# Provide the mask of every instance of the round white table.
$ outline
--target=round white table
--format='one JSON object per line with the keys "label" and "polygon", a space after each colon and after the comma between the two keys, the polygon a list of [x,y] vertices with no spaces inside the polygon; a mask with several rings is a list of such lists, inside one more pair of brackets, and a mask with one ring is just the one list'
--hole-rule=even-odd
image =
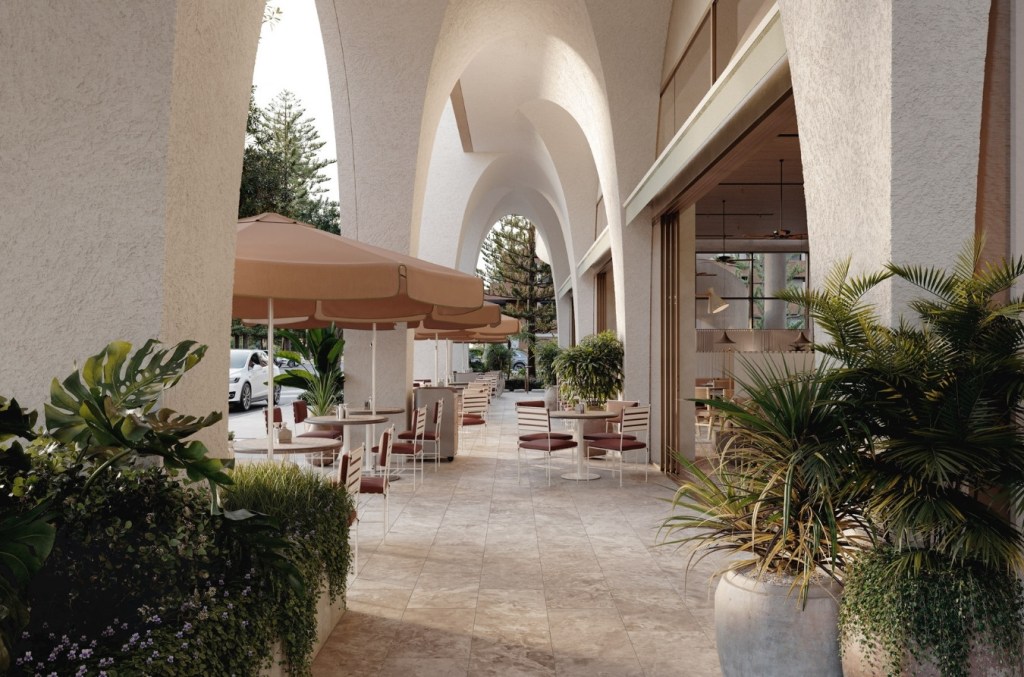
{"label": "round white table", "polygon": [[[586,471],[584,460],[586,453],[584,436],[584,426],[580,423],[575,426],[574,437],[577,444],[577,472],[561,474],[561,478],[579,481],[587,481],[601,478],[600,474]],[[617,412],[601,410],[579,412],[575,410],[550,410],[550,419],[564,419],[581,421],[607,419],[617,416]]]}
{"label": "round white table", "polygon": [[[322,416],[308,417],[304,420],[310,424],[337,429],[342,429],[348,426],[359,425],[365,425],[365,438],[364,459],[370,457],[374,442],[374,424],[386,422],[389,418],[381,413],[375,416],[367,415],[354,415],[350,412],[346,418],[339,418],[335,416]],[[348,453],[350,449],[350,435],[344,435],[341,447],[341,451],[343,455]]]}
{"label": "round white table", "polygon": [[[343,446],[340,440],[317,438],[301,438],[293,437],[292,442],[284,443],[274,440],[274,454],[307,454],[327,452],[337,450]],[[255,439],[243,439],[234,441],[234,452],[249,453],[269,453],[268,438],[257,438]]]}

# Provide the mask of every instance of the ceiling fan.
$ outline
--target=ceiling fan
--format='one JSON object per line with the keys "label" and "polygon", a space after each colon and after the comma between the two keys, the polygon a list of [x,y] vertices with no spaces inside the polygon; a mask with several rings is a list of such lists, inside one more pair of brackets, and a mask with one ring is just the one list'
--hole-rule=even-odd
{"label": "ceiling fan", "polygon": [[766,234],[745,234],[743,237],[751,239],[773,239],[777,240],[794,239],[807,239],[807,233],[794,233],[789,229],[785,227],[783,193],[783,173],[784,159],[779,159],[779,223],[777,228]]}

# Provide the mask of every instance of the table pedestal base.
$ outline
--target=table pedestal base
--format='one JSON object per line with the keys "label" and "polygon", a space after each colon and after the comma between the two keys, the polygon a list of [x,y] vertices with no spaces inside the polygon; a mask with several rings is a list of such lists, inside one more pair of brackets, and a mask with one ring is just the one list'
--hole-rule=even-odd
{"label": "table pedestal base", "polygon": [[583,481],[587,481],[597,479],[601,477],[598,473],[586,472],[581,473],[579,472],[573,472],[569,473],[561,474],[561,478],[570,480]]}

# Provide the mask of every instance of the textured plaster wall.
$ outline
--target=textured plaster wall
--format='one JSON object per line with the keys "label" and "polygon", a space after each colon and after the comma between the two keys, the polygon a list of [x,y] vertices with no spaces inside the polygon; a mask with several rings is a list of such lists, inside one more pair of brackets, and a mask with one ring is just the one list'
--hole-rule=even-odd
{"label": "textured plaster wall", "polygon": [[[422,114],[430,67],[445,6],[442,0],[365,2],[361,0],[316,0],[327,62],[336,134],[342,235],[405,253],[417,251],[418,243],[410,228]],[[377,401],[383,405],[400,406],[408,402],[412,360],[411,339],[403,332],[378,333]],[[370,392],[369,332],[346,331],[346,400],[362,403]]]}
{"label": "textured plaster wall", "polygon": [[[51,376],[65,376],[74,365],[116,338],[139,344],[151,336],[170,342],[189,337],[211,345],[207,359],[183,381],[165,403],[196,414],[225,408],[226,343],[237,196],[248,94],[263,3],[148,0],[144,2],[71,3],[3,3],[0,7],[0,116],[0,234],[5,250],[0,272],[0,341],[6,356],[0,362],[0,385],[30,407],[44,400]],[[227,452],[223,423],[207,437],[216,452]]]}
{"label": "textured plaster wall", "polygon": [[[888,260],[947,266],[973,230],[988,0],[933,0],[911,3],[856,3],[780,0],[799,123],[812,258],[812,284],[819,284],[833,264],[852,255],[855,271],[875,269]],[[912,290],[895,284],[884,287],[876,299],[884,316],[895,319]]]}

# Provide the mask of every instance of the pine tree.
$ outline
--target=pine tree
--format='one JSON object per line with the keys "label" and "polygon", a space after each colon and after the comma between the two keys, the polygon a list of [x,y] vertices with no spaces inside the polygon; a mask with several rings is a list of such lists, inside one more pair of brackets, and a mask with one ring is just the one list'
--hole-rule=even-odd
{"label": "pine tree", "polygon": [[523,330],[518,337],[526,343],[528,359],[528,373],[532,371],[534,347],[537,333],[548,333],[556,330],[556,312],[554,284],[550,266],[537,257],[537,235],[535,226],[526,218],[516,215],[510,215],[502,218],[489,233],[482,247],[484,269],[476,271],[483,279],[488,294],[511,298],[502,311],[507,315],[521,319],[524,325]]}
{"label": "pine tree", "polygon": [[248,141],[244,155],[239,207],[239,218],[266,212],[276,212],[336,234],[340,232],[338,203],[326,197],[324,184],[329,178],[321,171],[335,162],[317,157],[317,151],[324,146],[312,118],[307,118],[301,103],[291,92],[284,90],[264,109],[259,108],[251,97],[247,129]]}

